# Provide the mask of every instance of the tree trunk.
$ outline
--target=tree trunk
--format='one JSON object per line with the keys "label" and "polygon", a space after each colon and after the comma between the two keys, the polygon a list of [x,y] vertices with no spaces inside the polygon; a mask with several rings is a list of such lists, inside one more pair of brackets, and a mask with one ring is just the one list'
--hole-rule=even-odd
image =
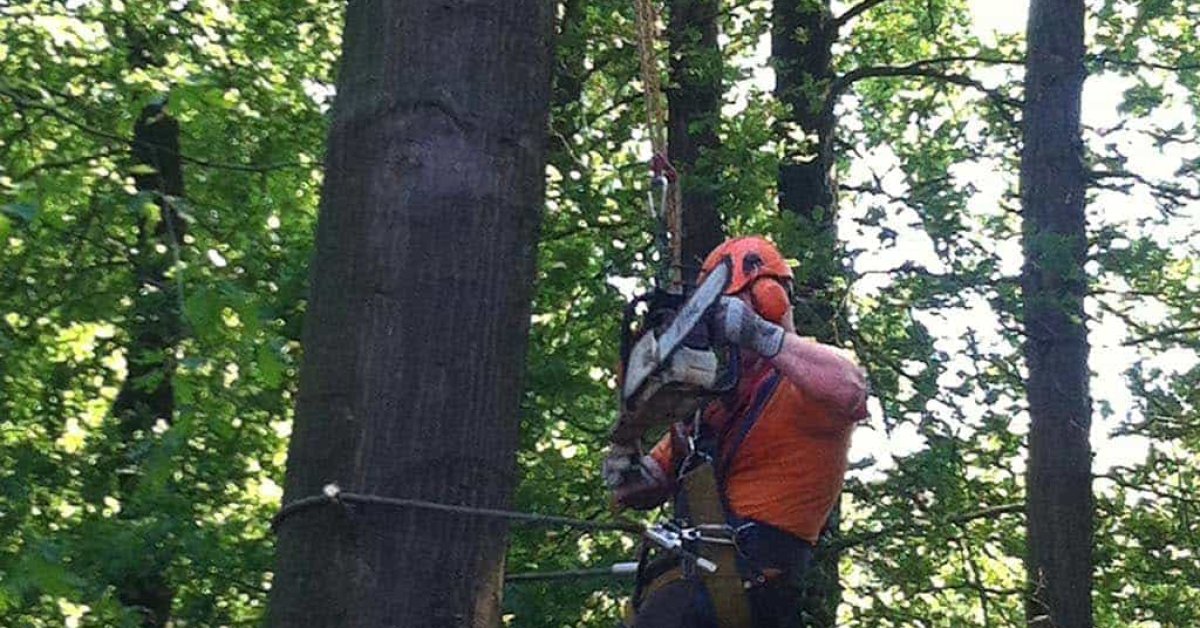
{"label": "tree trunk", "polygon": [[[316,494],[330,481],[354,492],[493,508],[506,506],[515,480],[519,401],[541,207],[548,105],[552,3],[528,0],[487,0],[428,3],[365,0],[348,6],[342,64],[331,132],[304,344],[306,349],[285,488],[285,502]],[[326,506],[296,513],[281,523],[269,622],[275,627],[498,626],[506,527],[495,520],[374,506]]]}
{"label": "tree trunk", "polygon": [[[184,193],[180,152],[179,126],[160,103],[145,106],[136,121],[131,151],[134,163],[146,169],[135,174],[135,185],[145,202],[139,225],[137,253],[133,255],[138,290],[133,296],[128,331],[130,338],[128,375],[114,403],[113,414],[119,421],[121,451],[117,467],[139,469],[145,453],[136,443],[146,438],[157,421],[173,422],[175,404],[173,382],[176,369],[174,351],[181,334],[181,298],[169,273],[183,240],[185,226],[174,204]],[[141,546],[128,548],[142,556],[135,571],[122,574],[116,585],[117,599],[141,615],[143,627],[164,627],[169,621],[174,592],[165,575],[172,557],[163,538],[138,538]],[[131,521],[155,517],[159,514],[140,507],[144,500],[133,499],[141,473],[119,474],[120,500],[124,505],[120,518]]]}
{"label": "tree trunk", "polygon": [[[843,273],[836,224],[836,200],[831,177],[834,164],[833,141],[836,121],[827,91],[834,74],[832,49],[839,33],[827,0],[808,2],[774,0],[772,24],[772,60],[776,73],[775,97],[787,107],[787,117],[781,120],[779,138],[800,137],[802,141],[785,141],[784,156],[778,172],[779,208],[795,217],[797,229],[785,235],[781,247],[789,253],[799,253],[800,264],[796,271],[796,331],[824,342],[837,342],[836,326],[843,315],[836,304],[841,300],[832,293],[835,277]],[[841,593],[838,569],[840,553],[832,542],[838,534],[839,509],[835,507],[821,535],[823,544],[806,579],[803,610],[805,626],[835,627]]]}
{"label": "tree trunk", "polygon": [[1024,350],[1028,371],[1028,397],[1031,420],[1027,489],[1029,595],[1026,614],[1030,625],[1072,628],[1092,627],[1091,583],[1094,503],[1091,488],[1089,432],[1091,409],[1084,297],[1087,287],[1086,262],[1085,177],[1080,124],[1081,91],[1084,79],[1084,0],[1033,0],[1029,13],[1023,148],[1020,180],[1024,219],[1024,264],[1022,281],[1026,338]]}
{"label": "tree trunk", "polygon": [[[551,108],[553,112],[558,112],[573,105],[579,106],[588,70],[585,64],[587,54],[585,21],[585,0],[565,0],[557,3],[559,15],[555,28],[554,61],[555,66],[552,76]],[[560,120],[556,120],[552,114],[551,121],[557,131],[562,133],[564,129],[558,128]]]}
{"label": "tree trunk", "polygon": [[802,334],[813,336],[824,342],[834,341],[838,313],[835,298],[830,293],[834,277],[842,273],[836,228],[835,197],[831,177],[834,164],[833,142],[835,123],[832,103],[828,101],[827,89],[833,76],[832,48],[839,35],[827,1],[799,2],[795,0],[775,0],[772,30],[772,58],[776,73],[775,97],[788,108],[787,118],[780,121],[780,138],[802,138],[786,140],[778,177],[780,209],[793,215],[798,223],[793,242],[780,242],[787,251],[799,253],[801,263],[797,271],[797,325]]}
{"label": "tree trunk", "polygon": [[666,92],[668,103],[668,157],[679,173],[682,190],[682,261],[684,282],[694,281],[704,257],[724,239],[724,232],[717,204],[717,170],[711,154],[719,145],[717,129],[722,101],[722,57],[718,42],[717,18],[720,6],[719,0],[670,0],[668,34],[671,80]]}

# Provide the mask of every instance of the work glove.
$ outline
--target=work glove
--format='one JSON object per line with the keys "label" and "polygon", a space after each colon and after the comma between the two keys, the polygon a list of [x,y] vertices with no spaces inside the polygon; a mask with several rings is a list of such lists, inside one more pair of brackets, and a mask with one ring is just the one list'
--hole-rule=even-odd
{"label": "work glove", "polygon": [[610,489],[615,489],[641,475],[641,454],[636,446],[617,444],[613,443],[602,464],[602,478],[606,486]]}
{"label": "work glove", "polygon": [[750,350],[767,359],[773,358],[781,351],[786,331],[782,327],[763,318],[748,304],[736,297],[722,296],[714,305],[710,315],[711,331],[714,341],[719,344],[733,344]]}
{"label": "work glove", "polygon": [[602,476],[607,487],[612,491],[614,502],[618,508],[627,507],[644,510],[658,506],[668,499],[673,489],[670,481],[653,458],[649,456],[642,456],[635,446],[613,444],[602,466]]}

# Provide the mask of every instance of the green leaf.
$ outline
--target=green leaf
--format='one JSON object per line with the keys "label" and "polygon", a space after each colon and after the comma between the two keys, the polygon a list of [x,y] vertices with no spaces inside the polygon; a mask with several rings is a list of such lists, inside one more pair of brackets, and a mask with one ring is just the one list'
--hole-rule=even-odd
{"label": "green leaf", "polygon": [[275,388],[281,384],[284,374],[284,365],[274,347],[269,344],[260,344],[257,350],[256,357],[257,367],[263,383],[268,387]]}
{"label": "green leaf", "polygon": [[204,289],[199,289],[189,295],[185,301],[183,310],[186,318],[198,333],[209,333],[214,330],[219,329],[222,325],[221,319],[222,305],[220,300],[214,292]]}

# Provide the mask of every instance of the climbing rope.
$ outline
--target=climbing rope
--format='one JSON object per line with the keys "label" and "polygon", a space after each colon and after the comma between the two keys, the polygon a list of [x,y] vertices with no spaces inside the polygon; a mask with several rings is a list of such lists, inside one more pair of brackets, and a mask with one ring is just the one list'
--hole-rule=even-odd
{"label": "climbing rope", "polygon": [[[635,0],[635,17],[641,74],[647,118],[647,129],[652,151],[651,166],[653,182],[663,190],[663,198],[654,216],[663,222],[668,240],[662,252],[669,255],[669,261],[663,260],[669,271],[667,279],[675,290],[680,289],[682,280],[682,200],[677,174],[668,159],[665,97],[662,91],[659,66],[655,48],[658,32],[658,16],[652,0]],[[654,195],[651,191],[650,203],[652,210],[655,206]]]}
{"label": "climbing rope", "polygon": [[529,525],[538,525],[550,527],[566,527],[589,531],[617,531],[641,535],[646,531],[645,526],[630,522],[605,522],[523,512],[455,505],[416,499],[396,498],[342,491],[336,484],[327,484],[321,494],[297,499],[282,506],[272,519],[271,528],[276,532],[280,525],[293,514],[320,506],[358,504],[420,509],[464,515],[502,519]]}
{"label": "climbing rope", "polygon": [[637,535],[677,556],[709,571],[715,571],[716,567],[712,562],[684,548],[682,542],[687,536],[687,530],[669,524],[648,526],[632,522],[605,522],[516,511],[455,505],[416,499],[387,497],[343,491],[335,484],[326,484],[321,494],[300,498],[283,505],[271,520],[271,530],[278,533],[279,526],[295,514],[318,507],[334,505],[346,508],[353,504],[369,505],[427,510],[462,515],[501,519],[523,524],[553,527],[566,527],[590,532],[603,531],[614,531]]}
{"label": "climbing rope", "polygon": [[651,0],[635,0],[637,40],[647,119],[648,134],[653,154],[666,154],[666,136],[664,131],[666,116],[663,105],[664,96],[662,92],[655,43],[657,36],[657,13]]}

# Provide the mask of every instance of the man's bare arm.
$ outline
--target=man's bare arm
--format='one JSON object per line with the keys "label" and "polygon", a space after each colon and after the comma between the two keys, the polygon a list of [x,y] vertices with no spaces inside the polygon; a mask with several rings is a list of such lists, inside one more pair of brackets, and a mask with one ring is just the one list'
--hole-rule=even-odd
{"label": "man's bare arm", "polygon": [[745,301],[732,297],[723,297],[718,303],[714,312],[715,332],[718,338],[738,345],[767,359],[804,393],[826,406],[840,417],[849,420],[860,420],[866,416],[866,381],[864,372],[848,357],[835,348],[806,339],[786,330],[780,325],[763,319]]}
{"label": "man's bare arm", "polygon": [[785,333],[780,351],[769,361],[789,380],[807,395],[815,399],[846,420],[857,421],[866,417],[867,384],[864,370],[837,349],[791,333]]}

